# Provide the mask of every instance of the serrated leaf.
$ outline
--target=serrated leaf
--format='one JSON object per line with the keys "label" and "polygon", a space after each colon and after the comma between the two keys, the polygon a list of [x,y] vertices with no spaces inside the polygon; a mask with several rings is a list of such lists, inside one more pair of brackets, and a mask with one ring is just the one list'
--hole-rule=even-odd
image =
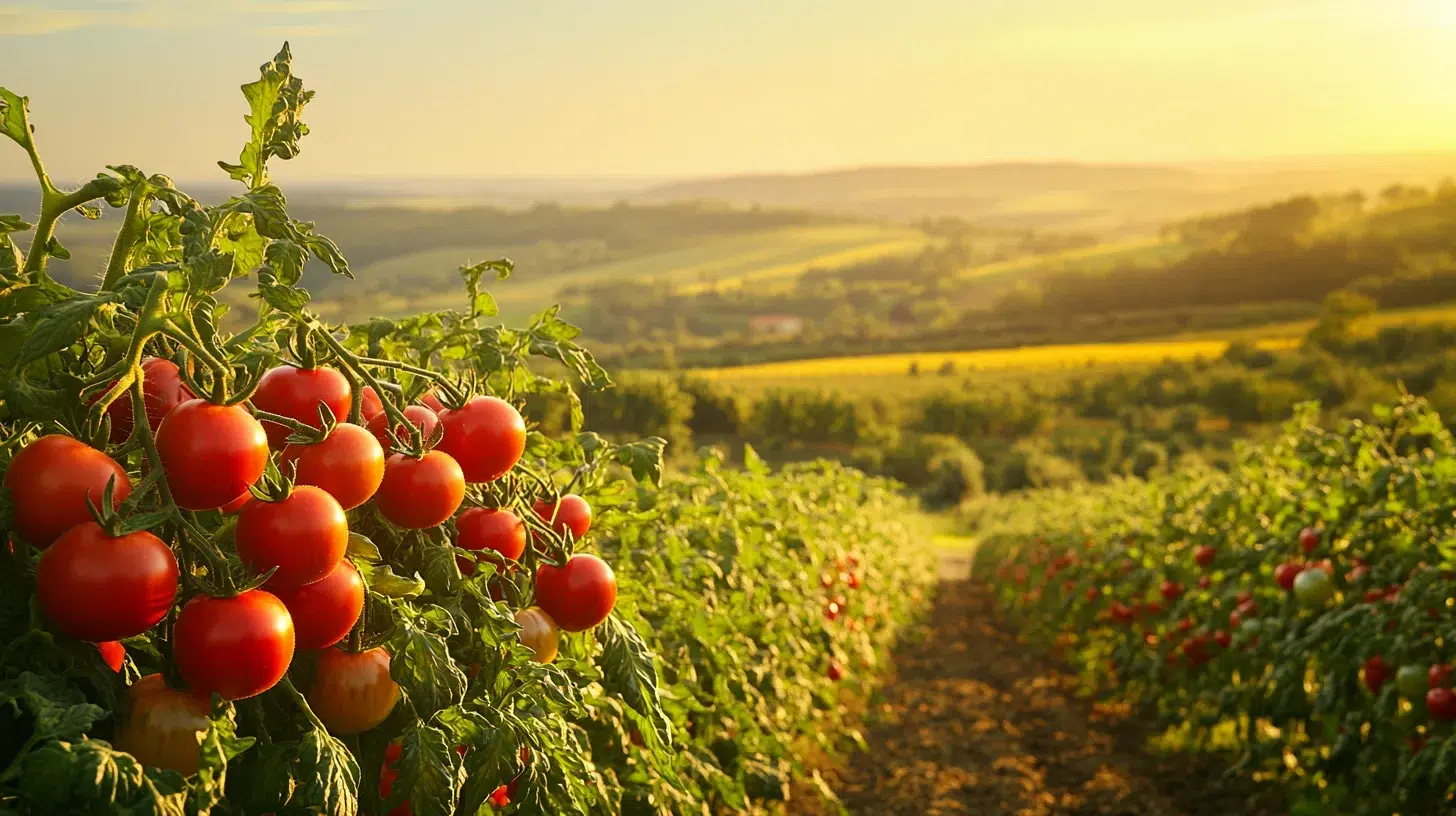
{"label": "serrated leaf", "polygon": [[660,484],[663,467],[663,462],[666,440],[659,437],[652,437],[621,446],[617,450],[617,460],[629,468],[636,479],[649,482],[655,485]]}
{"label": "serrated leaf", "polygon": [[38,813],[145,813],[157,816],[184,816],[187,812],[187,785],[178,772],[144,767],[133,756],[115,750],[104,742],[87,740],[79,742],[52,741],[27,754],[17,769],[21,801],[29,806],[22,812]]}
{"label": "serrated leaf", "polygon": [[57,303],[41,312],[38,321],[22,346],[14,365],[20,367],[73,344],[84,335],[97,308],[110,299],[91,295],[78,295]]}
{"label": "serrated leaf", "polygon": [[300,315],[311,299],[307,291],[303,289],[260,280],[258,287],[259,295],[270,305],[274,308],[289,315]]}
{"label": "serrated leaf", "polygon": [[603,674],[602,685],[610,693],[617,695],[630,707],[644,718],[655,734],[643,734],[646,739],[657,738],[670,747],[673,737],[671,721],[662,706],[659,688],[659,680],[655,657],[635,629],[613,614],[597,629],[597,636],[602,645],[600,665]]}
{"label": "serrated leaf", "polygon": [[360,770],[356,759],[343,743],[323,730],[309,729],[300,742],[297,751],[297,773],[298,785],[289,801],[290,806],[305,809],[309,812],[331,816],[355,816],[358,812],[358,794],[360,779]]}
{"label": "serrated leaf", "polygon": [[233,179],[245,182],[256,189],[267,183],[266,164],[270,158],[291,159],[297,154],[299,139],[309,131],[300,118],[303,107],[312,99],[313,92],[304,90],[302,82],[291,73],[291,53],[286,43],[276,57],[261,67],[259,80],[242,86],[243,94],[249,105],[249,114],[244,118],[250,127],[250,138],[242,150],[238,164],[219,163]]}
{"label": "serrated leaf", "polygon": [[412,626],[399,633],[392,644],[391,677],[402,687],[419,716],[427,720],[437,712],[462,702],[467,685],[467,679],[451,657],[445,640],[438,635]]}
{"label": "serrated leaf", "polygon": [[392,807],[408,800],[414,816],[453,816],[464,777],[461,758],[443,730],[416,722],[406,729],[401,740],[401,752],[395,768],[398,775],[386,803]]}
{"label": "serrated leaf", "polygon": [[461,586],[462,576],[457,563],[453,547],[434,545],[426,545],[421,560],[421,570],[426,586],[434,596],[446,597],[458,594]]}

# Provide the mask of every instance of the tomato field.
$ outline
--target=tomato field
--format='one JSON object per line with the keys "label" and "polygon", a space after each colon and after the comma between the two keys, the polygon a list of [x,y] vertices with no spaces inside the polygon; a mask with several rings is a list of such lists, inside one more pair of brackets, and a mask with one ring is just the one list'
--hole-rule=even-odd
{"label": "tomato field", "polygon": [[1037,493],[991,503],[977,520],[985,532],[977,568],[997,586],[1002,610],[1031,639],[1073,661],[1088,689],[1153,711],[1185,747],[1232,749],[1240,755],[1236,772],[1286,783],[1295,814],[1423,814],[1452,812],[1456,709],[1451,666],[1456,660],[1451,584],[1456,443],[1433,411],[1416,398],[1374,409],[1372,417],[1323,428],[1312,406],[1296,415],[1276,444],[1247,448],[1231,472],[1188,470],[1167,481]]}
{"label": "tomato field", "polygon": [[[839,751],[840,695],[866,692],[898,631],[917,614],[935,571],[914,504],[888,484],[826,462],[771,470],[749,449],[739,470],[708,454],[684,472],[664,473],[663,439],[613,440],[592,432],[577,395],[612,383],[554,307],[517,329],[499,326],[485,280],[513,272],[506,259],[461,268],[461,308],[351,326],[329,325],[312,312],[303,273],[353,277],[342,248],[289,214],[286,196],[270,179],[270,162],[295,159],[308,129],[300,116],[313,95],[293,73],[287,46],[243,89],[250,135],[236,163],[219,162],[240,189],[224,202],[204,206],[163,176],[115,165],[74,191],[59,190],[46,172],[24,98],[0,88],[0,131],[30,158],[41,192],[36,223],[0,213],[0,466],[0,534],[0,803],[3,813],[354,814],[755,812],[773,808],[811,775],[803,758]],[[56,227],[68,213],[99,219],[107,207],[120,215],[108,262],[91,289],[71,289],[47,275],[48,259],[69,257]],[[539,432],[529,407],[545,400],[568,405],[569,433]],[[1429,579],[1411,577],[1396,609],[1426,602]],[[1385,652],[1402,661],[1414,641]]]}

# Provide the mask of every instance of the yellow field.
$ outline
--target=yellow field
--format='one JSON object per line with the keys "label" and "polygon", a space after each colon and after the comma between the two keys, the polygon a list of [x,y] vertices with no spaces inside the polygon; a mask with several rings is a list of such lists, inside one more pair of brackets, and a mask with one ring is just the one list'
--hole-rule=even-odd
{"label": "yellow field", "polygon": [[[694,374],[716,381],[771,380],[796,380],[820,378],[867,377],[905,375],[914,362],[922,375],[931,376],[947,362],[953,363],[958,373],[989,370],[1032,369],[1063,369],[1105,365],[1127,365],[1150,364],[1166,360],[1183,360],[1218,357],[1227,347],[1229,342],[1222,340],[1185,341],[1048,346],[956,352],[932,352],[815,359],[714,369],[698,369]],[[1291,348],[1298,344],[1298,339],[1274,339],[1258,343],[1261,347],[1274,350]]]}

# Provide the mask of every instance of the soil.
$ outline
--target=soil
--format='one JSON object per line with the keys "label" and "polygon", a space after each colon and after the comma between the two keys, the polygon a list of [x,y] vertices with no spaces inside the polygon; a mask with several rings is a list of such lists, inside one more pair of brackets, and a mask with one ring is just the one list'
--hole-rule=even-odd
{"label": "soil", "polygon": [[[1179,754],[1155,755],[1143,749],[1151,733],[1148,721],[1123,708],[1098,705],[1077,697],[1075,677],[1064,667],[1032,653],[997,617],[990,593],[974,581],[959,579],[940,584],[928,638],[902,646],[895,655],[896,677],[889,679],[865,737],[870,749],[850,756],[847,765],[821,772],[852,814],[1071,816],[1262,816],[1287,812],[1278,789],[1243,778],[1224,779],[1226,759],[1208,755]],[[793,800],[791,812],[811,815],[830,812],[811,792]]]}

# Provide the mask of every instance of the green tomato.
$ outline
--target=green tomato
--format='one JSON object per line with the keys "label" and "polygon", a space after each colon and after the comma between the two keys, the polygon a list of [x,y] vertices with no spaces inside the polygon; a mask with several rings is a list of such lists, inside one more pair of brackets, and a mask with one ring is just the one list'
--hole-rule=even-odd
{"label": "green tomato", "polygon": [[1401,695],[1409,699],[1418,700],[1423,699],[1428,687],[1427,670],[1421,667],[1413,665],[1401,666],[1396,675],[1396,685]]}
{"label": "green tomato", "polygon": [[1324,570],[1316,568],[1308,568],[1299,573],[1294,582],[1294,593],[1299,604],[1306,609],[1317,609],[1326,606],[1333,597],[1335,592],[1335,588],[1330,577]]}

